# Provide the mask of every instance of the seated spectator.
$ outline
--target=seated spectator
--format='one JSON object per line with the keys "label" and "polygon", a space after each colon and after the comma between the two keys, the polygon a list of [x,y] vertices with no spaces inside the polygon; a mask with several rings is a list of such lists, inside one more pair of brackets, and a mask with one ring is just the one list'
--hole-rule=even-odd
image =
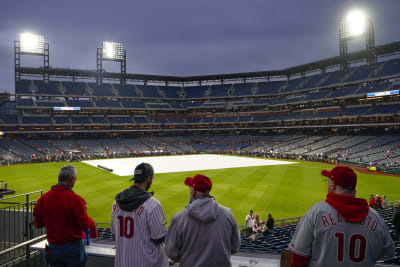
{"label": "seated spectator", "polygon": [[376,209],[375,208],[375,200],[373,195],[371,193],[369,200],[369,207]]}
{"label": "seated spectator", "polygon": [[376,204],[375,202],[376,209],[381,209],[382,207],[382,198],[378,195],[376,195]]}
{"label": "seated spectator", "polygon": [[260,219],[259,215],[257,214],[256,213],[255,218],[253,222],[253,226],[252,231],[255,233],[261,233],[262,229],[261,230],[261,225],[265,222],[261,222]]}

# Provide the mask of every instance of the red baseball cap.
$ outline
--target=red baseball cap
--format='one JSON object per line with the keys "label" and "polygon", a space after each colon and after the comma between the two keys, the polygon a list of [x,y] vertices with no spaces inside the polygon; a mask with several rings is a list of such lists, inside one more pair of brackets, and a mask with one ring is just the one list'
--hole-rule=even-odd
{"label": "red baseball cap", "polygon": [[344,188],[352,190],[355,189],[357,182],[357,176],[355,172],[350,168],[347,166],[341,165],[337,165],[339,166],[335,166],[332,170],[322,170],[321,174],[329,178],[336,184]]}
{"label": "red baseball cap", "polygon": [[185,180],[185,185],[193,187],[195,190],[200,192],[205,193],[206,191],[210,191],[212,187],[212,181],[206,176],[199,174],[198,174],[193,177],[187,177]]}

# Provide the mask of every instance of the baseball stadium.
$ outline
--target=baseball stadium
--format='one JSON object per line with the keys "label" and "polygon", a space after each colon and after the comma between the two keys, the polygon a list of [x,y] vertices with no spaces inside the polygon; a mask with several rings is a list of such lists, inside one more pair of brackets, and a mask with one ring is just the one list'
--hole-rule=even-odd
{"label": "baseball stadium", "polygon": [[[368,200],[371,195],[388,200],[386,207],[376,210],[386,223],[396,248],[395,259],[379,259],[377,266],[400,265],[400,239],[392,219],[400,199],[400,40],[375,45],[375,25],[372,19],[358,15],[341,18],[339,29],[328,34],[337,35],[338,52],[336,56],[305,62],[285,68],[233,73],[184,76],[129,73],[126,44],[112,41],[100,41],[94,48],[96,70],[50,65],[54,53],[63,53],[62,48],[53,49],[49,36],[24,32],[8,45],[13,48],[14,90],[0,94],[0,260],[0,266],[46,266],[43,250],[46,232],[33,226],[33,209],[38,199],[54,185],[60,168],[69,164],[77,168],[78,176],[74,191],[86,200],[87,214],[95,220],[98,236],[87,249],[89,255],[88,266],[114,266],[115,237],[110,228],[112,206],[116,195],[131,185],[135,167],[144,161],[154,166],[154,180],[150,190],[161,204],[169,224],[173,215],[184,209],[189,199],[185,178],[200,174],[208,176],[212,181],[211,195],[221,204],[231,209],[241,230],[241,245],[238,254],[232,256],[232,266],[288,266],[286,251],[301,218],[309,208],[326,197],[328,179],[320,173],[339,164],[350,166],[357,174],[357,197]],[[275,218],[275,227],[272,234],[255,240],[246,232],[245,219],[251,209],[265,221],[269,213]],[[25,57],[37,59],[37,66],[24,66]],[[362,42],[361,50],[351,51],[352,42]],[[116,71],[106,71],[105,66],[117,66]]]}

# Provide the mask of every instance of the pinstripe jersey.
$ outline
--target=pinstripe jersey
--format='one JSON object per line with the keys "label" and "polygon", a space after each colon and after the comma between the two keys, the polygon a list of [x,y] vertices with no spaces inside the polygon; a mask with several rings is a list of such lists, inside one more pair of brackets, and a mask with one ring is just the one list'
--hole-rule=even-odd
{"label": "pinstripe jersey", "polygon": [[134,211],[125,211],[120,208],[115,200],[112,209],[112,218],[111,229],[116,237],[116,248],[115,267],[150,267],[159,266],[161,267],[168,266],[168,259],[164,251],[164,243],[157,245],[151,240],[161,239],[166,236],[167,230],[167,222],[163,210],[159,201],[152,197],[150,197]]}
{"label": "pinstripe jersey", "polygon": [[344,266],[348,267],[353,266],[374,267],[377,260],[381,258],[391,258],[394,256],[395,248],[386,224],[376,211],[370,208],[368,214],[361,222],[355,223],[348,222],[341,216],[339,212],[325,201],[321,201],[314,205],[302,218],[297,227],[289,248],[294,253],[301,256],[310,256],[311,258],[308,266],[312,267],[323,266],[335,267],[336,266]]}

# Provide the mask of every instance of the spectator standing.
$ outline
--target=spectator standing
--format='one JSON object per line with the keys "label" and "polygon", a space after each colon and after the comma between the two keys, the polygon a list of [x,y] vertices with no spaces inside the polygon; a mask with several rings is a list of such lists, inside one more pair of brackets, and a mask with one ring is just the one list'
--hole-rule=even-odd
{"label": "spectator standing", "polygon": [[72,191],[77,179],[77,171],[75,167],[68,165],[60,169],[58,177],[58,183],[50,188],[52,189],[42,196],[35,205],[33,214],[34,218],[34,225],[37,227],[45,227],[47,231],[47,237],[48,245],[46,245],[46,259],[49,266],[74,266],[81,267],[86,265],[87,257],[83,242],[86,230],[90,228],[91,237],[97,237],[97,232],[94,220],[87,216],[86,205],[84,199]]}
{"label": "spectator standing", "polygon": [[254,218],[253,211],[254,210],[250,210],[249,214],[246,216],[245,221],[246,226],[247,230],[248,233],[252,233],[253,229]]}
{"label": "spectator standing", "polygon": [[328,177],[328,190],[327,199],[316,204],[311,208],[307,212],[302,218],[296,229],[295,233],[289,247],[292,252],[291,267],[307,266],[311,267],[318,266],[327,266],[331,267],[342,266],[354,266],[373,267],[378,259],[383,258],[394,258],[395,246],[385,223],[376,211],[368,207],[367,200],[355,197],[356,191],[357,175],[350,167],[338,165],[331,170],[326,170],[322,171],[322,175]]}
{"label": "spectator standing", "polygon": [[163,267],[168,266],[168,260],[163,248],[167,229],[167,222],[163,210],[159,201],[153,197],[153,194],[148,191],[153,182],[154,172],[153,167],[147,163],[141,163],[134,169],[134,176],[130,181],[134,180],[134,185],[120,193],[116,195],[112,208],[112,218],[111,229],[116,237],[116,246],[115,267],[133,266],[148,267],[156,266]]}
{"label": "spectator standing", "polygon": [[240,237],[239,228],[231,210],[219,204],[209,193],[212,187],[212,182],[208,177],[199,174],[185,179],[185,185],[189,186],[189,196],[190,202],[186,205],[185,209],[176,214],[172,217],[170,227],[166,239],[166,250],[167,254],[172,260],[180,262],[180,267],[197,267],[201,266],[214,267],[226,267],[231,266],[230,260],[230,256],[238,251],[240,246]]}
{"label": "spectator standing", "polygon": [[385,209],[386,209],[388,205],[388,201],[385,195],[383,195],[382,208]]}

